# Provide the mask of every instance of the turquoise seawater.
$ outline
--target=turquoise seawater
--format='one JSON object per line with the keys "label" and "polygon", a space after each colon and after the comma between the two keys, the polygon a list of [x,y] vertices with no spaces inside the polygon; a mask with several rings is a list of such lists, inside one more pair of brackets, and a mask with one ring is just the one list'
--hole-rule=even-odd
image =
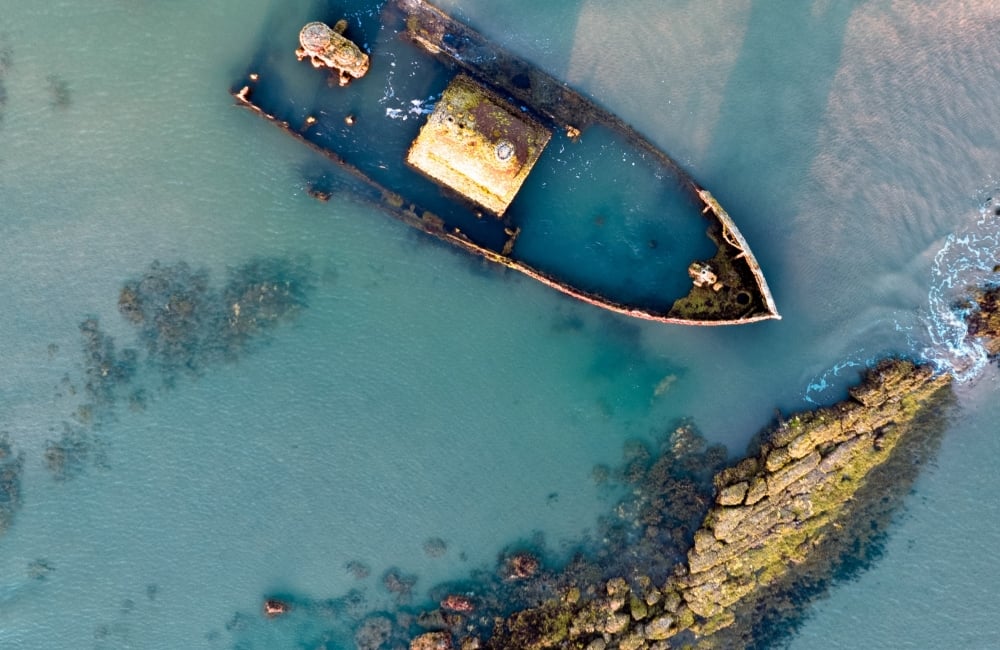
{"label": "turquoise seawater", "polygon": [[[273,0],[0,2],[0,428],[24,457],[21,506],[0,542],[0,648],[174,648],[287,647],[309,641],[284,628],[234,625],[235,612],[257,613],[266,593],[328,599],[359,589],[369,610],[393,605],[379,578],[392,567],[417,578],[415,600],[437,583],[491,567],[502,548],[541,533],[555,555],[570,550],[614,504],[618,495],[591,479],[594,464],[616,465],[628,438],[653,439],[683,416],[737,455],[774,414],[840,399],[865,362],[891,352],[923,357],[969,376],[936,464],[923,474],[874,568],[819,603],[790,643],[793,648],[997,647],[1000,628],[989,606],[999,574],[990,554],[997,545],[997,371],[961,342],[948,308],[966,283],[991,278],[1000,226],[987,209],[1000,186],[1000,8],[991,0],[753,2],[749,0],[441,1],[443,7],[602,103],[672,155],[726,206],[757,255],[785,319],[739,328],[674,328],[605,314],[433,242],[367,206],[337,197],[324,205],[306,195],[306,177],[317,160],[276,129],[235,106],[227,91],[246,66],[269,14],[306,3]],[[142,345],[117,308],[122,284],[142,277],[154,261],[205,270],[213,287],[256,257],[308,263],[312,289],[300,314],[233,358],[206,357],[199,374],[169,375],[142,363],[132,384],[147,389],[143,410],[119,395],[96,425],[79,412],[87,369],[79,323],[94,317],[119,350]],[[91,452],[79,476],[56,481],[44,453],[67,427],[84,431]],[[371,576],[358,580],[344,566],[354,560],[369,566]],[[566,200],[589,204],[601,193],[595,185]],[[375,3],[344,0],[345,13],[375,10]],[[444,555],[424,552],[433,537],[446,541]]]}

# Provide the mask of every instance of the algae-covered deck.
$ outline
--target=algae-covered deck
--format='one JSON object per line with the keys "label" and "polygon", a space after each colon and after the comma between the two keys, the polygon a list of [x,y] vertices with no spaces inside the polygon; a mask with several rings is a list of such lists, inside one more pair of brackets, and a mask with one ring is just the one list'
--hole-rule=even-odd
{"label": "algae-covered deck", "polygon": [[511,104],[465,75],[459,75],[446,89],[408,152],[407,163],[499,216],[507,209],[551,138],[551,133],[541,124],[529,116],[521,113]]}
{"label": "algae-covered deck", "polygon": [[[493,44],[473,30],[421,0],[389,0],[381,12],[340,15],[336,7],[324,5],[310,13],[283,12],[272,17],[246,74],[232,89],[236,99],[323,155],[335,165],[317,164],[304,181],[318,198],[355,196],[374,203],[407,224],[465,250],[522,273],[575,298],[629,316],[672,323],[704,325],[741,324],[779,317],[760,267],[732,219],[709,193],[697,185],[675,162],[623,122],[551,76]],[[348,62],[364,76],[318,69],[294,57],[300,28],[319,21],[339,27],[329,31],[359,45],[367,57],[361,67],[355,52]]]}

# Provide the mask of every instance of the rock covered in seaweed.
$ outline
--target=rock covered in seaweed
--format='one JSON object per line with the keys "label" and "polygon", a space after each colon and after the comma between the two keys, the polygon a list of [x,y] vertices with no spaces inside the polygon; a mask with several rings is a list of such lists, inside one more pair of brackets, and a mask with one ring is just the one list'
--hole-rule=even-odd
{"label": "rock covered in seaweed", "polygon": [[976,307],[967,318],[969,334],[980,339],[983,343],[988,353],[993,357],[1000,355],[1000,287],[992,287],[983,290],[979,290],[974,294],[973,299]]}
{"label": "rock covered in seaweed", "polygon": [[935,409],[948,394],[949,376],[935,376],[929,368],[898,360],[884,361],[871,371],[846,401],[829,408],[798,415],[774,429],[753,455],[715,475],[716,501],[693,536],[693,543],[685,559],[659,588],[646,581],[607,580],[604,592],[581,597],[579,590],[566,590],[563,596],[517,612],[497,622],[492,636],[483,646],[492,650],[614,647],[635,650],[690,645],[701,648],[743,647],[762,633],[761,619],[780,619],[789,593],[803,584],[822,585],[845,554],[872,541],[872,522],[883,522],[916,477],[917,468],[943,427]]}
{"label": "rock covered in seaweed", "polygon": [[926,440],[935,439],[942,429],[936,408],[948,394],[950,376],[934,374],[930,368],[899,360],[885,360],[869,372],[862,384],[850,391],[851,398],[834,406],[794,417],[774,430],[757,454],[716,476],[718,499],[696,536],[695,545],[688,554],[687,574],[674,584],[697,621],[690,629],[706,634],[742,621],[746,627],[768,604],[767,598],[792,587],[804,574],[829,575],[842,554],[856,541],[865,542],[876,522],[885,523],[881,506],[896,505],[916,475],[914,460],[923,455]]}
{"label": "rock covered in seaweed", "polygon": [[410,643],[409,650],[452,650],[453,646],[450,634],[443,632],[428,632],[417,637]]}

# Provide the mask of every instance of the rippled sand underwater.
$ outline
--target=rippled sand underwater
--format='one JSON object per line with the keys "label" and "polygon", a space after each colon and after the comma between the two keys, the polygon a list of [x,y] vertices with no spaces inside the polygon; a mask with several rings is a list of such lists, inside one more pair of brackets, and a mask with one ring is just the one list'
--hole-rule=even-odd
{"label": "rippled sand underwater", "polygon": [[[990,2],[803,4],[795,9],[748,2],[505,3],[457,0],[441,5],[598,99],[680,160],[736,218],[768,276],[784,321],[711,331],[659,326],[604,315],[423,239],[368,207],[347,201],[318,204],[305,193],[305,178],[317,161],[261,121],[233,107],[227,90],[253,50],[253,38],[277,3],[17,3],[6,0],[0,32],[0,299],[0,426],[11,446],[4,467],[19,465],[18,502],[0,546],[0,644],[13,647],[280,647],[321,641],[334,614],[349,622],[405,599],[418,606],[435,584],[493,570],[502,549],[546,545],[548,562],[562,562],[582,539],[595,535],[623,494],[609,479],[690,417],[707,439],[736,455],[774,413],[837,400],[868,360],[892,351],[951,363],[950,289],[990,276],[996,229],[986,207],[1000,176],[996,9]],[[873,569],[817,605],[791,647],[870,646],[995,645],[998,630],[983,604],[998,576],[986,558],[998,541],[992,509],[996,371],[987,365],[960,391],[959,413]],[[170,314],[198,320],[195,341],[168,331],[151,349],[148,332],[122,315],[122,289],[167,269],[191,296]],[[231,300],[250,287],[271,300],[263,336],[241,339]],[[269,625],[258,612],[270,593],[317,604],[313,614]],[[373,10],[358,1],[345,12]]]}

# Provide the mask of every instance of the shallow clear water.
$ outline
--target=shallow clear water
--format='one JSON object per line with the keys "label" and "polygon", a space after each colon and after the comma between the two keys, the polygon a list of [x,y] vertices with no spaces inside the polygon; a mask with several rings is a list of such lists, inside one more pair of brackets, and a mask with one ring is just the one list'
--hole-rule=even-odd
{"label": "shallow clear water", "polygon": [[[227,92],[254,50],[253,39],[278,2],[0,2],[0,368],[0,426],[25,454],[24,505],[0,543],[0,645],[7,647],[232,647],[237,636],[225,627],[236,611],[257,612],[264,594],[283,591],[324,598],[362,587],[372,608],[389,600],[378,579],[392,565],[418,576],[417,591],[492,563],[501,547],[541,531],[555,550],[571,547],[615,501],[590,479],[594,463],[615,463],[629,437],[653,437],[678,417],[692,416],[706,436],[738,453],[778,407],[786,411],[838,399],[866,361],[889,351],[950,360],[947,302],[936,287],[987,277],[996,226],[980,209],[1000,179],[999,9],[990,1],[753,3],[628,0],[623,3],[454,0],[440,4],[598,100],[677,159],[730,210],[763,266],[785,320],[738,328],[679,328],[631,321],[576,304],[541,285],[463,256],[349,199],[320,204],[306,195],[303,171],[316,163],[299,145],[233,104]],[[992,506],[996,374],[989,368],[960,393],[960,415],[945,438],[939,464],[923,476],[880,564],[815,608],[792,647],[994,646],[1000,627],[969,600],[984,602],[996,578],[987,561],[996,536]],[[151,395],[141,413],[122,403],[98,433],[105,459],[68,482],[54,481],[42,452],[76,411],[84,368],[78,324],[94,316],[120,347],[136,346],[135,334],[117,312],[119,289],[158,260],[207,268],[215,285],[255,255],[310,260],[315,286],[300,317],[274,330],[267,343],[165,389],[155,367],[138,370]],[[343,566],[353,559],[370,565],[372,576],[359,582]],[[428,557],[422,545],[433,536],[448,542],[444,556]],[[42,558],[52,571],[32,579],[29,564]],[[973,255],[953,242],[972,241]]]}

